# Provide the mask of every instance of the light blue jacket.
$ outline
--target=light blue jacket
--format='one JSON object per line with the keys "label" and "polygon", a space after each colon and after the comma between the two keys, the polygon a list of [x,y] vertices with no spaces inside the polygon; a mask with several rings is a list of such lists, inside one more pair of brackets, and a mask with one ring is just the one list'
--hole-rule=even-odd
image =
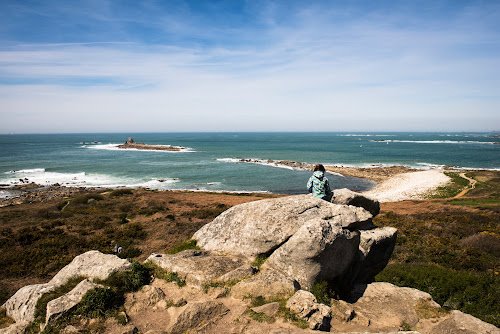
{"label": "light blue jacket", "polygon": [[314,196],[318,198],[325,199],[331,194],[331,191],[328,180],[324,175],[323,171],[315,171],[309,179],[307,184],[308,190]]}

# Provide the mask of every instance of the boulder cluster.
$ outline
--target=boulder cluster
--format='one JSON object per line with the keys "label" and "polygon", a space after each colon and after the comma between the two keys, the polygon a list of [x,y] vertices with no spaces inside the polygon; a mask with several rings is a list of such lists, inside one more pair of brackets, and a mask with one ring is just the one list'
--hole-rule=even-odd
{"label": "boulder cluster", "polygon": [[[374,332],[379,333],[397,333],[401,330],[417,330],[421,333],[500,333],[496,327],[458,311],[446,312],[428,294],[414,289],[397,287],[387,283],[373,283],[374,278],[387,264],[395,246],[397,230],[391,227],[376,227],[371,220],[380,210],[378,202],[345,189],[334,191],[332,202],[327,202],[308,195],[301,195],[262,200],[234,206],[197,231],[193,236],[200,249],[192,249],[173,254],[154,253],[147,260],[188,285],[182,287],[158,278],[138,291],[127,294],[124,307],[127,324],[108,323],[103,333],[212,333],[306,333],[315,330],[343,333]],[[15,320],[15,324],[0,330],[0,334],[9,333],[21,333],[34,319],[35,305],[42,295],[66,283],[72,276],[86,277],[73,290],[47,304],[44,328],[79,303],[86,292],[99,286],[94,279],[104,279],[115,272],[128,270],[132,264],[115,256],[92,251],[77,257],[48,283],[23,287],[3,305],[7,315]],[[283,308],[309,328],[298,328],[282,320]],[[318,287],[329,288],[336,293],[338,298],[323,295],[320,302],[316,294]],[[80,332],[77,327],[69,326],[63,330],[68,333]],[[250,301],[261,300],[260,306],[251,307]]]}

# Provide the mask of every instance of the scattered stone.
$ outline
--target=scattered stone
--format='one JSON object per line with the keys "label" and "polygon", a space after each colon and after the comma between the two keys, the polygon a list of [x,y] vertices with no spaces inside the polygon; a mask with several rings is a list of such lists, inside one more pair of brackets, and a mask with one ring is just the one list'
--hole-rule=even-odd
{"label": "scattered stone", "polygon": [[359,232],[351,232],[322,219],[315,219],[304,223],[290,239],[273,253],[264,263],[263,268],[272,268],[281,271],[290,277],[299,282],[301,289],[309,290],[314,283],[324,280],[328,281],[332,281],[341,277],[347,272],[356,256],[358,250],[359,240]]}
{"label": "scattered stone", "polygon": [[186,250],[175,254],[157,254],[153,253],[147,260],[152,262],[169,272],[176,272],[181,279],[185,280],[187,284],[193,285],[201,287],[206,283],[212,282],[219,277],[232,271],[243,265],[243,260],[238,258],[223,256],[213,255],[208,252],[197,250]]}
{"label": "scattered stone", "polygon": [[348,303],[342,300],[338,300],[332,299],[331,302],[331,309],[332,321],[343,322],[348,322],[352,320],[356,315],[356,314],[351,304]]}
{"label": "scattered stone", "polygon": [[319,304],[313,294],[307,291],[299,290],[288,300],[286,306],[292,311],[296,313],[299,318],[306,320],[309,324],[309,328],[316,330],[326,331],[330,331],[331,310],[329,307],[323,304]]}
{"label": "scattered stone", "polygon": [[194,234],[193,238],[198,241],[197,245],[203,250],[221,252],[253,258],[260,254],[269,254],[284,243],[303,225],[311,219],[322,219],[327,220],[333,224],[347,228],[354,229],[360,226],[371,226],[372,215],[362,208],[344,206],[333,204],[309,195],[298,195],[269,199],[246,203],[234,206],[221,214],[210,223],[205,225]]}
{"label": "scattered stone", "polygon": [[271,269],[263,271],[256,275],[242,281],[233,286],[231,289],[230,295],[235,298],[240,299],[250,296],[254,297],[261,296],[266,299],[281,298],[286,298],[294,293],[299,287],[298,282],[278,271]]}
{"label": "scattered stone", "polygon": [[[190,303],[175,312],[171,312],[172,319],[171,323],[167,329],[167,332],[171,334],[181,334],[194,329],[203,323],[205,324],[208,322],[212,321],[217,317],[225,314],[230,311],[224,304],[216,301],[209,301],[205,302]],[[168,310],[176,310],[172,308]]]}
{"label": "scattered stone", "polygon": [[65,284],[71,277],[82,276],[93,279],[97,278],[103,280],[107,279],[112,274],[119,271],[124,271],[130,269],[131,263],[125,259],[121,259],[115,255],[109,254],[104,254],[96,250],[92,251],[89,251],[74,258],[72,262],[59,271],[52,279],[49,283],[50,284],[57,287]]}
{"label": "scattered stone", "polygon": [[412,328],[416,328],[417,324],[420,320],[415,310],[417,305],[427,304],[429,307],[440,308],[439,304],[435,303],[429,294],[415,289],[403,287],[398,287],[389,283],[378,282],[362,286],[356,286],[356,289],[364,290],[362,297],[352,304],[355,311],[358,316],[362,315],[369,319],[370,328],[379,329],[389,329],[396,330],[400,328],[404,323]]}
{"label": "scattered stone", "polygon": [[251,308],[251,310],[257,313],[262,313],[269,317],[274,317],[278,311],[279,310],[280,304],[277,302],[273,302],[260,306]]}
{"label": "scattered stone", "polygon": [[380,211],[380,206],[379,201],[368,196],[357,193],[346,188],[340,189],[334,189],[332,197],[331,202],[336,204],[356,206],[357,207],[361,207],[368,211],[374,216],[378,215]]}

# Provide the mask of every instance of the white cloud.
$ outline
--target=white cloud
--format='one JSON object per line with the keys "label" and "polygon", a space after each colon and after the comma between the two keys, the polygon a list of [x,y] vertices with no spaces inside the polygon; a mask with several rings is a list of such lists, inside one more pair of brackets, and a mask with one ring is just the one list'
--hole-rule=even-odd
{"label": "white cloud", "polygon": [[[72,43],[19,45],[0,50],[0,74],[6,81],[0,88],[0,132],[171,131],[332,130],[492,130],[500,124],[499,108],[500,65],[498,36],[490,30],[454,29],[438,24],[426,25],[414,21],[411,28],[397,27],[375,15],[358,19],[345,25],[330,21],[331,13],[320,14],[315,8],[298,13],[293,24],[279,25],[271,8],[261,18],[269,26],[259,42],[230,47],[218,45],[200,47],[133,43]],[[478,45],[481,49],[485,45],[495,51],[490,54],[475,50]],[[8,80],[24,83],[12,86]],[[218,29],[211,29],[205,34],[213,34]],[[245,39],[252,32],[244,31]],[[393,22],[404,18],[392,17]]]}

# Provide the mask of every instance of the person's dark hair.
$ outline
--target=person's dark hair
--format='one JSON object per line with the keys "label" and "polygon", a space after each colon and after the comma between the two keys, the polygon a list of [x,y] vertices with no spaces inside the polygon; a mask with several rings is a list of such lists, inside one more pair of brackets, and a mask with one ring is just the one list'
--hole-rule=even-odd
{"label": "person's dark hair", "polygon": [[318,171],[325,172],[325,169],[323,165],[322,164],[318,164],[314,166],[314,170],[312,171]]}

